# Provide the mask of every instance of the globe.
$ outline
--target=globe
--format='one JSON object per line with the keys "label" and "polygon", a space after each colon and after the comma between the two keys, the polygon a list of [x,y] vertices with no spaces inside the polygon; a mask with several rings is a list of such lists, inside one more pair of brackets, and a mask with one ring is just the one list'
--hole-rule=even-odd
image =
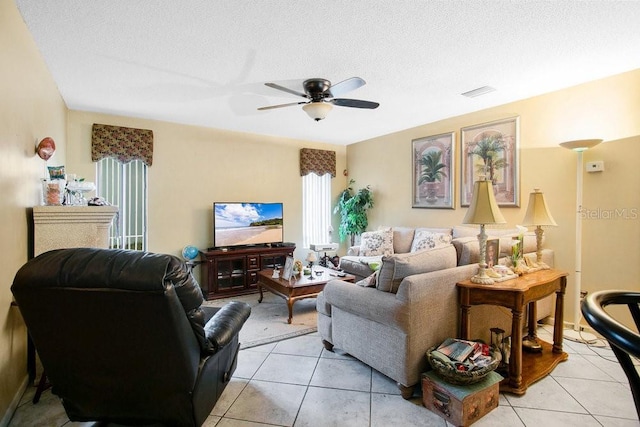
{"label": "globe", "polygon": [[192,261],[193,260],[198,256],[199,252],[198,248],[194,246],[188,245],[183,248],[182,253],[183,258],[188,261]]}

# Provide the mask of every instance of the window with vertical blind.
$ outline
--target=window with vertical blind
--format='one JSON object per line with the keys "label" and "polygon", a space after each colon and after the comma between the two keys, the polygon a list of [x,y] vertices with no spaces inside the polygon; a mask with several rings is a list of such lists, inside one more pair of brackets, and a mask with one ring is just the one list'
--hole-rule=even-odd
{"label": "window with vertical blind", "polygon": [[330,239],[329,231],[331,226],[331,179],[335,177],[336,163],[336,155],[335,151],[302,148],[300,152],[300,174],[302,178],[303,214],[303,248],[309,248],[310,244],[329,243]]}
{"label": "window with vertical blind", "polygon": [[110,230],[109,242],[111,248],[147,251],[147,165],[139,160],[123,163],[113,158],[103,158],[97,162],[97,194],[111,204],[118,206],[118,213]]}
{"label": "window with vertical blind", "polygon": [[124,127],[93,123],[92,129],[92,138],[91,151],[92,161],[96,162],[97,195],[104,198],[110,204],[118,206],[118,212],[110,231],[110,248],[137,250],[147,251],[147,171],[153,161],[153,130]]}
{"label": "window with vertical blind", "polygon": [[331,175],[327,174],[319,176],[314,173],[303,176],[303,248],[309,248],[310,244],[325,243],[329,243],[329,231],[331,224]]}

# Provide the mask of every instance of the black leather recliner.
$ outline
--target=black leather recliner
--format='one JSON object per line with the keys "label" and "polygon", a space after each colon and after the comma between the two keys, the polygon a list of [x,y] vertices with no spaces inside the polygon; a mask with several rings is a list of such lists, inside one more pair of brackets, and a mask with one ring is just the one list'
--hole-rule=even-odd
{"label": "black leather recliner", "polygon": [[203,307],[203,297],[199,285],[184,262],[174,256],[131,251],[87,248],[55,250],[42,254],[26,263],[17,273],[11,288],[37,350],[54,393],[60,397],[71,421],[96,421],[135,425],[158,423],[171,426],[199,426],[205,421],[235,370],[239,348],[238,333],[250,314],[250,306],[244,303],[232,302],[221,308]]}

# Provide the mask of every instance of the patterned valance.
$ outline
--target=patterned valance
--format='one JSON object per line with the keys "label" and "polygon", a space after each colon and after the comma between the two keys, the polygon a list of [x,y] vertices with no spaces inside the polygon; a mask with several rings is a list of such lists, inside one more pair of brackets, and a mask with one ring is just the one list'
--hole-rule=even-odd
{"label": "patterned valance", "polygon": [[336,155],[335,151],[322,150],[314,149],[304,148],[300,150],[300,175],[303,176],[313,173],[317,174],[318,176],[322,176],[328,173],[334,178],[336,175]]}
{"label": "patterned valance", "polygon": [[152,166],[153,152],[153,132],[149,130],[106,125],[102,124],[93,124],[92,133],[92,147],[91,149],[92,161],[96,162],[104,158],[112,157],[123,163],[127,163],[134,160],[140,160],[148,166]]}

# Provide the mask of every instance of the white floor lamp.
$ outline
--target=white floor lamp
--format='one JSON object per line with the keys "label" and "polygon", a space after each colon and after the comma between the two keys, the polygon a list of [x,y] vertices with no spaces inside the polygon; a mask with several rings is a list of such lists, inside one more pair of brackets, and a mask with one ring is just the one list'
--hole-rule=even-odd
{"label": "white floor lamp", "polygon": [[[576,198],[576,226],[575,249],[575,284],[573,296],[574,308],[574,331],[580,332],[580,322],[581,318],[580,303],[581,286],[582,234],[582,218],[581,214],[582,208],[583,186],[583,152],[594,147],[603,141],[602,139],[588,139],[584,140],[577,140],[559,143],[563,147],[577,152],[577,175]],[[574,340],[581,340],[578,335]]]}

